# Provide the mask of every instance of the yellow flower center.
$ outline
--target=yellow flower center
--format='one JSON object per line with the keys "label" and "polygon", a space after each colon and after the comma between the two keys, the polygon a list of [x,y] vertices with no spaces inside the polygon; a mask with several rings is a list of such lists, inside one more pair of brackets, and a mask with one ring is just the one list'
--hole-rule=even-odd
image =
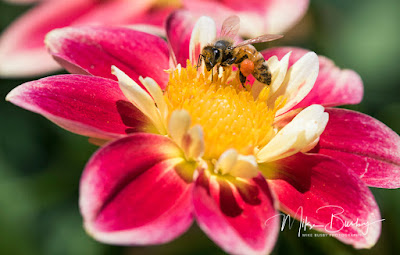
{"label": "yellow flower center", "polygon": [[170,78],[164,95],[171,114],[174,110],[183,109],[189,112],[192,120],[192,125],[200,124],[204,131],[205,148],[204,159],[217,159],[226,150],[232,148],[237,150],[240,154],[247,155],[253,155],[256,148],[261,148],[267,144],[275,133],[273,126],[276,111],[282,107],[283,103],[281,99],[276,100],[274,108],[270,109],[266,103],[269,91],[269,87],[265,87],[256,99],[253,98],[250,85],[246,84],[245,90],[235,76],[235,72],[228,68],[218,74],[215,70],[212,80],[210,71],[203,74],[198,74],[197,69],[188,62],[187,68],[177,69],[170,74]]}

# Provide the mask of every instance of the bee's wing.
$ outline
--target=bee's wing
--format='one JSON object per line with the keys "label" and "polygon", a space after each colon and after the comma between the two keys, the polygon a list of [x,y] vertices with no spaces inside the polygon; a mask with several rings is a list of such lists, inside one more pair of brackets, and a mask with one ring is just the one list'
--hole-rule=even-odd
{"label": "bee's wing", "polygon": [[267,34],[259,36],[258,37],[246,40],[235,45],[235,47],[240,47],[248,44],[252,44],[266,42],[275,40],[279,39],[283,37],[283,35]]}
{"label": "bee's wing", "polygon": [[220,37],[234,39],[234,38],[237,34],[240,28],[240,19],[238,16],[234,15],[233,15],[231,16],[230,16],[226,19],[224,21],[221,28]]}

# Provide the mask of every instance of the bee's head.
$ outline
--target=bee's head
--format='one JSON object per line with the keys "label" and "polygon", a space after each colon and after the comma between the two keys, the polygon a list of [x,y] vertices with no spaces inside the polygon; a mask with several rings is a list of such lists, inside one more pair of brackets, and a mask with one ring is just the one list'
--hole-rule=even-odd
{"label": "bee's head", "polygon": [[222,61],[222,53],[221,49],[215,47],[211,45],[210,45],[203,48],[202,53],[200,57],[203,57],[207,71],[210,71],[217,63],[221,63]]}

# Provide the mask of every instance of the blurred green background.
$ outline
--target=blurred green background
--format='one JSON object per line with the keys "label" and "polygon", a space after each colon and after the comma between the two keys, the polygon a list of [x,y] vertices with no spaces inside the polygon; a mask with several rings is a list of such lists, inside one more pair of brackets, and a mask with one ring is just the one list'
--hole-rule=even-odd
{"label": "blurred green background", "polygon": [[[0,86],[0,169],[0,254],[58,254],[62,255],[75,254],[225,254],[214,244],[195,226],[180,238],[166,245],[147,247],[116,247],[98,243],[87,236],[83,229],[78,208],[78,191],[80,174],[87,160],[97,148],[88,143],[86,138],[75,135],[63,130],[40,116],[24,110],[4,101],[5,96],[11,89],[28,80],[0,79]],[[305,18],[286,35],[285,39],[276,45],[299,46],[313,50],[334,60],[338,66],[356,70],[362,77],[365,87],[365,95],[362,103],[348,108],[363,112],[379,119],[398,133],[400,132],[400,103],[399,96],[400,74],[398,60],[400,56],[400,33],[398,27],[400,23],[400,1],[396,0],[311,0],[311,6]],[[372,189],[384,218],[382,235],[376,246],[369,250],[356,250],[332,238],[298,238],[295,230],[286,230],[281,233],[273,254],[397,254],[400,249],[400,190]],[[15,19],[30,6],[17,6],[0,2],[0,32]]]}

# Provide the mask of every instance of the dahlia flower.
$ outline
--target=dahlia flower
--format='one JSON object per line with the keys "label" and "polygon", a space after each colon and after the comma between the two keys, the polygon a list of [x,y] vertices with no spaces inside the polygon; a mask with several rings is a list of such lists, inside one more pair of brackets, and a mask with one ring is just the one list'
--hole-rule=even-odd
{"label": "dahlia flower", "polygon": [[343,109],[324,107],[360,102],[363,92],[362,81],[354,71],[338,69],[329,59],[301,49],[293,48],[274,48],[262,52],[272,72],[272,82],[269,87],[254,81],[247,82],[244,89],[236,77],[236,70],[228,69],[212,74],[194,66],[201,48],[215,38],[216,28],[211,18],[201,17],[190,32],[184,26],[192,21],[185,11],[171,14],[167,21],[168,43],[156,36],[126,28],[106,27],[65,28],[52,31],[46,38],[46,44],[54,58],[73,74],[52,76],[20,85],[8,94],[7,100],[21,107],[40,114],[67,130],[86,136],[102,146],[87,163],[80,182],[80,207],[86,231],[100,242],[123,245],[148,245],[169,242],[187,230],[194,220],[207,235],[226,252],[237,254],[264,254],[272,251],[279,232],[279,210],[300,220],[315,229],[327,233],[334,233],[336,238],[357,248],[369,248],[377,242],[381,229],[381,216],[376,202],[368,187],[399,188],[400,142],[399,136],[379,121],[360,113]]}

